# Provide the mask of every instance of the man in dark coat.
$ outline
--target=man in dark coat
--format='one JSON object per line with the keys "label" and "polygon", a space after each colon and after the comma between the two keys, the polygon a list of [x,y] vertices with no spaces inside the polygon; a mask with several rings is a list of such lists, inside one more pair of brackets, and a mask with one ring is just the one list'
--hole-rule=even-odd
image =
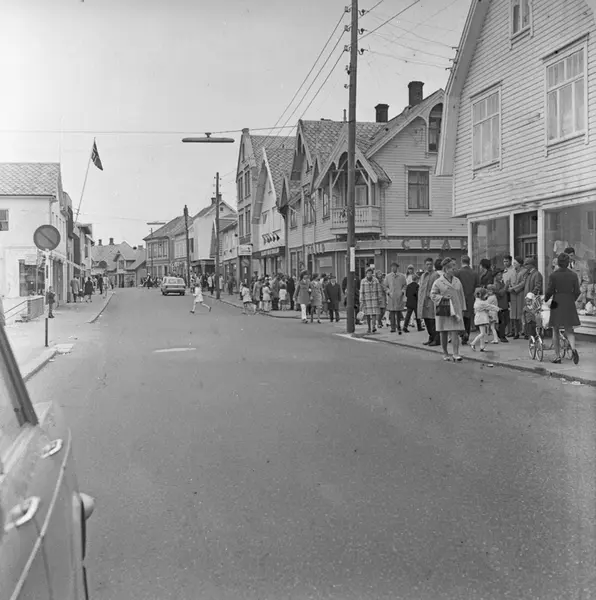
{"label": "man in dark coat", "polygon": [[331,275],[328,283],[325,288],[325,292],[328,304],[328,309],[330,321],[333,322],[335,316],[336,322],[339,322],[339,306],[341,299],[341,289],[334,275]]}
{"label": "man in dark coat", "polygon": [[292,275],[287,278],[286,284],[288,296],[290,300],[290,310],[294,310],[295,307],[294,302],[294,295],[296,287],[295,285],[295,281]]}
{"label": "man in dark coat", "polygon": [[462,284],[466,305],[463,315],[465,330],[462,335],[462,343],[466,344],[469,338],[471,325],[474,315],[475,290],[479,285],[479,274],[470,267],[470,256],[464,255],[461,259],[461,269],[456,272],[455,276],[459,279]]}

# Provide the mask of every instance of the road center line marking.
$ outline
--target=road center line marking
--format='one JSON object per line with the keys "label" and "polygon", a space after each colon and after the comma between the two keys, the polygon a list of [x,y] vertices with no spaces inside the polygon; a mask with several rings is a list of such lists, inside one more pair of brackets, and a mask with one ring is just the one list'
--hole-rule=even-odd
{"label": "road center line marking", "polygon": [[184,347],[182,348],[172,348],[155,350],[154,353],[161,353],[180,352],[193,351],[197,349],[193,347]]}

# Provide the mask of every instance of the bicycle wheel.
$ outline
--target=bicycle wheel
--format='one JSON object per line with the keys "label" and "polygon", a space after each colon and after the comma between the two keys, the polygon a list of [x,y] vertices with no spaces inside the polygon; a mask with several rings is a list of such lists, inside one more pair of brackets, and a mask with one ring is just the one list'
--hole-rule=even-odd
{"label": "bicycle wheel", "polygon": [[567,338],[563,333],[561,336],[561,348],[562,352],[561,353],[564,359],[565,358],[571,360],[573,355],[572,349],[568,339]]}
{"label": "bicycle wheel", "polygon": [[530,336],[528,343],[528,349],[530,357],[533,361],[536,357],[536,339],[532,336]]}
{"label": "bicycle wheel", "polygon": [[536,356],[541,363],[543,361],[544,351],[544,347],[542,339],[539,336],[536,340]]}

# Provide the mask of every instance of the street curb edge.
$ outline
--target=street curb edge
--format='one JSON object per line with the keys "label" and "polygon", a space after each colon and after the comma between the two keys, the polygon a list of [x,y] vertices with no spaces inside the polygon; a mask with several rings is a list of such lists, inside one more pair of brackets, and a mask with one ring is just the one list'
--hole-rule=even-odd
{"label": "street curb edge", "polygon": [[[295,320],[300,318],[300,315],[298,314],[294,316],[290,317],[283,317],[269,313],[258,313],[258,314],[269,317],[274,318],[285,320],[289,320],[291,318],[295,319]],[[240,310],[242,310],[242,308],[231,302],[220,298],[219,302],[221,302],[239,309]]]}
{"label": "street curb edge", "polygon": [[[576,381],[585,385],[596,387],[596,381],[577,376],[565,374],[550,370],[545,367],[528,367],[500,361],[493,361],[474,357],[466,356],[463,361],[470,361],[485,365],[490,364],[505,368],[538,375],[545,376],[572,381]],[[440,353],[429,348],[415,346],[408,344],[399,343],[388,340],[376,338],[365,333],[366,334],[353,334],[354,337],[359,337],[399,347],[426,352],[432,354],[440,355]]]}
{"label": "street curb edge", "polygon": [[101,315],[106,309],[114,295],[113,291],[112,293],[106,300],[106,301],[103,306],[100,310],[93,318],[86,322],[89,324],[93,324]]}
{"label": "street curb edge", "polygon": [[26,382],[29,380],[42,369],[56,356],[57,352],[57,348],[50,348],[42,358],[42,359],[37,361],[35,365],[26,373],[22,374],[23,381]]}

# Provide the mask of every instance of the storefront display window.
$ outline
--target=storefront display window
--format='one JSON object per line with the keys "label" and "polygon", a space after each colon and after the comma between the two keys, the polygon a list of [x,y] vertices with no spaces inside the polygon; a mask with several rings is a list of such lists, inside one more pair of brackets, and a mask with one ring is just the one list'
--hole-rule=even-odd
{"label": "storefront display window", "polygon": [[25,260],[19,260],[19,294],[22,298],[40,293],[45,289],[45,268],[42,266],[37,267],[35,264],[31,265],[25,264]]}
{"label": "storefront display window", "polygon": [[594,202],[545,212],[545,251],[546,279],[556,267],[556,256],[570,247],[575,250],[575,258],[570,267],[578,274],[581,281],[580,289],[581,294],[576,304],[580,315],[596,316],[595,303],[596,257],[596,202]]}
{"label": "storefront display window", "polygon": [[510,233],[509,216],[490,220],[473,222],[472,225],[472,261],[474,266],[478,266],[481,259],[486,258],[490,259],[492,264],[502,268],[503,264],[503,256],[510,254]]}

